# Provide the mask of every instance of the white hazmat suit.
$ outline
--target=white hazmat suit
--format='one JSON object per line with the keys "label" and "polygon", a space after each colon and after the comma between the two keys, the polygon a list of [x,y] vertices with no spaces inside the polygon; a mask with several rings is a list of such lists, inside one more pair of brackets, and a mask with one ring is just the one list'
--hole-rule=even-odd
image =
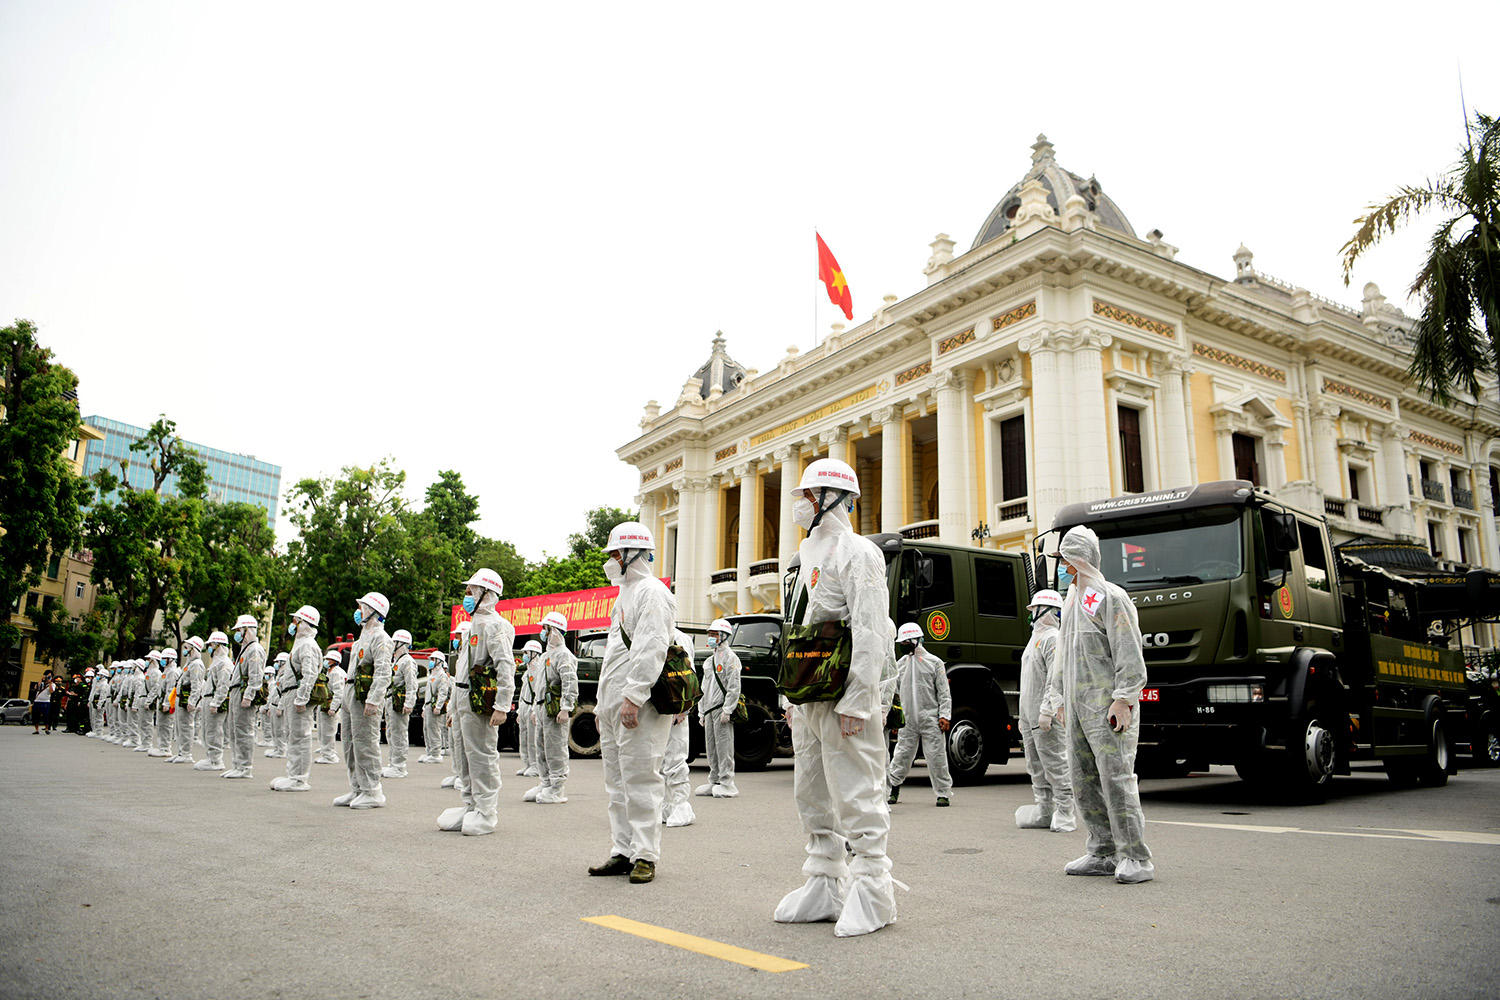
{"label": "white hazmat suit", "polygon": [[1024,829],[1050,829],[1055,832],[1070,832],[1076,829],[1066,730],[1058,716],[1063,713],[1063,686],[1057,648],[1059,613],[1054,607],[1038,606],[1031,637],[1023,653],[1020,683],[1018,724],[1021,730],[1025,759],[1033,790],[1034,804],[1018,807],[1015,814],[1017,826]]}
{"label": "white hazmat suit", "polygon": [[952,719],[952,698],[944,661],[925,649],[925,645],[918,641],[913,650],[898,661],[897,688],[906,721],[899,734],[887,778],[893,798],[906,778],[920,742],[928,768],[931,785],[939,805],[943,805],[952,793],[952,780],[948,763],[946,737],[940,722]]}
{"label": "white hazmat suit", "polygon": [[[541,702],[538,707],[538,766],[543,788],[535,800],[542,804],[558,804],[566,802],[565,786],[569,773],[569,752],[568,735],[571,716],[578,700],[577,659],[565,644],[562,633],[554,628],[547,628],[546,651],[537,663]],[[550,690],[560,691],[557,714],[547,715]]]}
{"label": "white hazmat suit", "polygon": [[310,791],[311,753],[311,739],[316,710],[308,705],[322,667],[323,657],[316,639],[316,629],[305,621],[298,621],[295,641],[289,657],[278,676],[278,685],[287,735],[286,776],[272,780],[271,789],[279,791]]}
{"label": "white hazmat suit", "polygon": [[709,765],[708,781],[694,790],[695,796],[736,797],[739,793],[735,781],[735,732],[732,717],[741,696],[741,661],[729,646],[728,635],[713,644],[711,656],[705,660],[699,714],[704,731],[705,754]]}
{"label": "white hazmat suit", "polygon": [[[498,822],[498,802],[502,785],[497,729],[508,714],[515,695],[514,626],[495,610],[500,594],[494,589],[483,589],[470,619],[470,626],[456,661],[452,696],[453,755],[455,771],[454,787],[461,794],[462,804],[444,811],[438,818],[439,828],[472,836],[492,834]],[[477,666],[493,670],[496,687],[494,710],[487,716],[475,713],[471,701],[471,681]]]}
{"label": "white hazmat suit", "polygon": [[410,739],[409,729],[410,715],[414,709],[418,690],[417,669],[408,644],[403,642],[396,645],[391,688],[387,691],[391,698],[385,706],[386,734],[389,751],[389,764],[381,771],[384,778],[406,778]]}
{"label": "white hazmat suit", "polygon": [[[383,624],[383,618],[362,605],[361,635],[349,649],[349,667],[343,690],[342,708],[344,755],[350,790],[334,800],[334,805],[361,809],[378,808],[385,804],[381,778],[380,728],[386,690],[391,682],[393,643]],[[361,701],[358,691],[360,676],[368,677],[369,689]]]}

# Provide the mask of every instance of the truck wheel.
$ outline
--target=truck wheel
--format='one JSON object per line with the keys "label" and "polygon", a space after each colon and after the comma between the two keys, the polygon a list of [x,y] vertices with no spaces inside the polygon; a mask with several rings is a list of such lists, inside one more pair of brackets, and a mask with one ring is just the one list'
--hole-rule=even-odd
{"label": "truck wheel", "polygon": [[978,721],[977,714],[965,707],[956,709],[947,737],[947,752],[952,779],[955,785],[970,785],[978,783],[987,770],[988,764],[985,734]]}
{"label": "truck wheel", "polygon": [[1491,768],[1500,766],[1500,722],[1488,721],[1474,755],[1475,762],[1478,766]]}
{"label": "truck wheel", "polygon": [[734,726],[735,767],[741,771],[757,771],[764,770],[774,755],[776,747],[776,734],[775,721],[763,707],[757,704],[747,704],[750,719]]}
{"label": "truck wheel", "polygon": [[598,758],[601,754],[601,745],[594,704],[586,703],[576,707],[570,719],[568,738],[571,757],[583,759]]}
{"label": "truck wheel", "polygon": [[1299,739],[1289,740],[1286,752],[1287,790],[1296,802],[1321,802],[1325,798],[1334,767],[1335,748],[1333,735],[1318,718],[1311,718],[1302,725]]}
{"label": "truck wheel", "polygon": [[1448,771],[1452,757],[1452,749],[1447,736],[1445,724],[1441,716],[1433,713],[1436,717],[1429,717],[1429,739],[1428,750],[1421,758],[1417,770],[1417,780],[1423,787],[1441,787],[1447,784]]}

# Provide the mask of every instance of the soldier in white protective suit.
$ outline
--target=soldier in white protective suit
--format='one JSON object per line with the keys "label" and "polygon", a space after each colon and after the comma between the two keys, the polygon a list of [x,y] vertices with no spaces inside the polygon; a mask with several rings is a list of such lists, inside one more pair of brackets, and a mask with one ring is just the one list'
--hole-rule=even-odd
{"label": "soldier in white protective suit", "polygon": [[898,630],[897,642],[908,650],[898,663],[897,689],[905,716],[905,724],[900,731],[888,774],[890,789],[889,804],[898,802],[900,787],[906,778],[920,741],[927,764],[937,807],[947,807],[952,790],[952,781],[947,758],[946,734],[950,726],[952,714],[952,699],[944,661],[924,648],[922,628],[915,623],[907,623]]}
{"label": "soldier in white protective suit", "polygon": [[413,638],[407,629],[399,629],[392,636],[394,644],[394,660],[391,686],[388,691],[388,703],[385,707],[387,741],[389,748],[389,764],[381,772],[383,778],[403,778],[407,776],[407,762],[409,751],[409,728],[410,716],[415,707],[418,685],[416,664],[410,653]]}
{"label": "soldier in white protective suit", "polygon": [[425,696],[422,710],[425,753],[417,759],[417,763],[441,763],[444,753],[444,739],[446,731],[446,719],[440,710],[445,707],[451,681],[446,668],[446,656],[442,651],[436,650],[429,654]]}
{"label": "soldier in white protective suit", "polygon": [[311,753],[311,735],[317,707],[309,705],[323,665],[316,635],[321,613],[310,606],[301,606],[293,615],[287,631],[294,636],[294,644],[287,660],[282,665],[276,680],[286,744],[286,775],[272,780],[270,787],[276,791],[310,791]]}
{"label": "soldier in white protective suit", "polygon": [[1072,832],[1076,825],[1066,732],[1062,678],[1056,653],[1059,618],[1063,600],[1055,590],[1038,590],[1028,607],[1033,617],[1033,633],[1023,653],[1019,697],[1019,725],[1023,739],[1023,748],[1035,803],[1018,807],[1015,815],[1017,826],[1023,829],[1050,829],[1055,832]]}
{"label": "soldier in white protective suit", "polygon": [[709,764],[708,780],[693,791],[695,795],[731,798],[739,795],[735,780],[735,734],[733,716],[741,696],[741,662],[728,644],[733,627],[726,619],[717,619],[710,626],[708,633],[711,655],[705,662],[699,714],[704,731],[705,755]]}
{"label": "soldier in white protective suit", "polygon": [[173,753],[168,763],[195,763],[193,752],[194,730],[199,714],[196,710],[200,692],[204,685],[205,670],[201,655],[204,643],[201,637],[195,635],[188,638],[184,644],[184,659],[177,686],[177,709]]}
{"label": "soldier in white protective suit", "polygon": [[204,713],[204,734],[205,757],[194,764],[196,770],[224,772],[223,754],[226,739],[228,690],[233,673],[233,666],[228,654],[228,639],[224,632],[215,631],[210,634],[207,644],[210,661],[201,693],[195,690],[196,710]]}
{"label": "soldier in white protective suit", "polygon": [[227,779],[247,779],[253,777],[253,756],[256,743],[255,726],[258,711],[254,705],[255,694],[265,679],[266,652],[257,639],[258,623],[252,615],[245,614],[236,619],[234,639],[240,645],[240,653],[235,661],[225,696],[229,713],[227,727],[232,766],[221,775]]}
{"label": "soldier in white protective suit", "polygon": [[[673,716],[671,729],[663,759],[662,774],[664,783],[663,822],[667,827],[682,827],[695,823],[696,815],[690,800],[691,786],[688,761],[690,732],[689,713]],[[672,644],[682,646],[691,660],[695,646],[690,636],[678,629],[674,629]]]}
{"label": "soldier in white protective suit", "polygon": [[358,810],[383,807],[386,802],[381,781],[380,727],[386,689],[391,683],[394,645],[383,625],[391,607],[384,595],[370,591],[356,603],[355,622],[362,632],[349,651],[349,665],[343,691],[344,756],[350,791],[336,798],[332,804]]}
{"label": "soldier in white protective suit", "polygon": [[571,716],[578,700],[577,659],[565,644],[568,621],[560,612],[552,612],[543,618],[542,641],[545,649],[537,666],[540,694],[538,733],[538,762],[542,786],[535,800],[540,804],[561,804],[567,801],[565,787],[569,772],[569,747],[568,738]]}

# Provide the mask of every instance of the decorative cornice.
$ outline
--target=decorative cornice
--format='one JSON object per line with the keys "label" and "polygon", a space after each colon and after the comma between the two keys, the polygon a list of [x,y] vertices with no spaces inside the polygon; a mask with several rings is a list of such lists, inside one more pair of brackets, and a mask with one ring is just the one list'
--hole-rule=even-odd
{"label": "decorative cornice", "polygon": [[1462,455],[1463,449],[1461,445],[1438,438],[1420,431],[1412,430],[1408,439],[1417,444],[1422,444],[1455,455]]}
{"label": "decorative cornice", "polygon": [[908,369],[898,374],[895,381],[898,388],[918,379],[930,374],[932,370],[932,362],[928,361]]}
{"label": "decorative cornice", "polygon": [[1146,317],[1119,306],[1094,298],[1092,308],[1093,314],[1148,332],[1154,333],[1168,339],[1176,339],[1175,327],[1171,324],[1163,321]]}
{"label": "decorative cornice", "polygon": [[1221,364],[1236,368],[1284,384],[1287,380],[1286,372],[1273,366],[1237,355],[1199,342],[1194,342],[1192,348],[1194,355]]}
{"label": "decorative cornice", "polygon": [[992,332],[998,331],[1023,320],[1035,316],[1037,312],[1036,300],[1032,299],[1027,302],[1003,314],[992,319]]}
{"label": "decorative cornice", "polygon": [[657,478],[659,474],[659,470],[653,467],[651,470],[642,472],[641,477],[641,483],[643,484],[651,481]]}
{"label": "decorative cornice", "polygon": [[976,337],[974,327],[970,328],[960,333],[941,340],[938,345],[938,354],[943,355],[956,348],[974,341]]}
{"label": "decorative cornice", "polygon": [[714,461],[721,462],[738,454],[738,445],[737,443],[716,451]]}
{"label": "decorative cornice", "polygon": [[1347,384],[1336,380],[1325,377],[1322,382],[1322,390],[1326,393],[1335,393],[1378,408],[1388,412],[1392,411],[1392,402],[1387,398],[1376,394]]}
{"label": "decorative cornice", "polygon": [[667,462],[663,468],[663,474],[670,474],[682,468],[684,461],[683,457],[679,457]]}

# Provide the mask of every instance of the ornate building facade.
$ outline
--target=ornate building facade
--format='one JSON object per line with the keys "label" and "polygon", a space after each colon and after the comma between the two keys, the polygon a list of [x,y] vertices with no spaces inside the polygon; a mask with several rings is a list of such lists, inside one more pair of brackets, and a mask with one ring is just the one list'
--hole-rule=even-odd
{"label": "ornate building facade", "polygon": [[1247,478],[1299,506],[1325,512],[1336,543],[1361,538],[1422,542],[1443,568],[1500,567],[1495,515],[1500,484],[1500,414],[1493,382],[1475,399],[1439,408],[1406,383],[1412,321],[1368,284],[1356,309],[1259,272],[1245,246],[1233,255],[1234,277],[1220,277],[1179,262],[1158,230],[1141,238],[1098,182],[1059,167],[1052,145],[1039,136],[1027,174],[1001,198],[964,254],[945,233],[932,242],[925,289],[902,300],[890,295],[872,317],[803,354],[793,347],[771,371],[748,369],[730,359],[723,336],[669,409],[648,402],[638,435],[617,453],[639,470],[641,519],[654,530],[685,621],[777,606],[779,571],[800,543],[786,488],[814,458],[832,455],[855,465],[864,491],[854,513],[856,529],[1020,551],[1066,503],[1232,478]]}

